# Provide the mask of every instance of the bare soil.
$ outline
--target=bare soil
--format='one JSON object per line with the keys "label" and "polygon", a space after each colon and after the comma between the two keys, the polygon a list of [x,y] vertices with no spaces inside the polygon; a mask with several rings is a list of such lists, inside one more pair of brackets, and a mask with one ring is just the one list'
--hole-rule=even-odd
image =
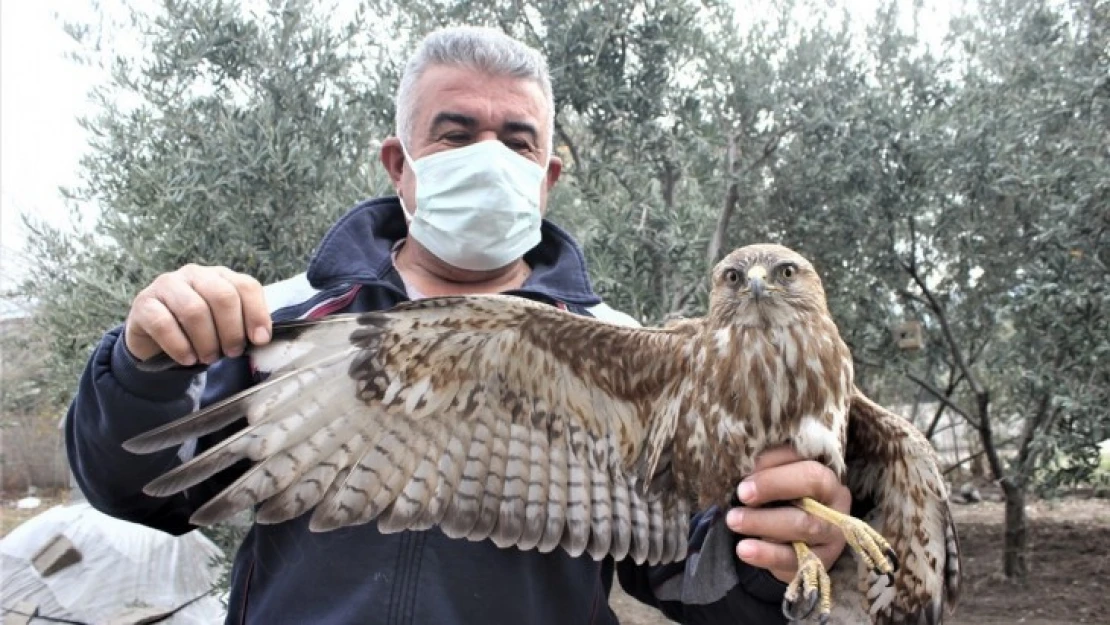
{"label": "bare soil", "polygon": [[21,509],[17,507],[17,502],[27,495],[17,495],[6,492],[0,499],[0,537],[3,537],[24,522],[44,512],[54,506],[64,504],[69,500],[68,493],[63,490],[51,491],[36,495],[40,500],[40,506],[30,509]]}
{"label": "bare soil", "polygon": [[[1003,503],[993,502],[954,506],[962,548],[964,572],[960,603],[953,617],[946,619],[946,625],[1033,625],[1110,624],[1110,501],[1097,499],[1066,499],[1052,502],[1034,501],[1028,505],[1030,533],[1030,577],[1024,584],[1009,582],[1001,574],[1003,535]],[[622,592],[617,584],[609,600],[624,625],[664,625],[671,622],[654,609],[639,603]]]}

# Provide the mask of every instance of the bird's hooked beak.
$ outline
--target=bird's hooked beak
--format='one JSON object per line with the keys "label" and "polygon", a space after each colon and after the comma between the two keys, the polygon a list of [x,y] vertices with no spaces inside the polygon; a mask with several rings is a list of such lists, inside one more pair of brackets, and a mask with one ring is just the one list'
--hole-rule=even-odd
{"label": "bird's hooked beak", "polygon": [[762,266],[756,265],[748,270],[746,276],[749,288],[753,298],[758,300],[766,295],[765,281],[767,276],[767,270]]}

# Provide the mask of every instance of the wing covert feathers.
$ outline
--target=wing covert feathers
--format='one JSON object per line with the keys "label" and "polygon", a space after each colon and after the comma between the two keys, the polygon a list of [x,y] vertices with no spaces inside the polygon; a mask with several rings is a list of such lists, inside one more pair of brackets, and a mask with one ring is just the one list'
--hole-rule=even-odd
{"label": "wing covert feathers", "polygon": [[875,624],[940,624],[946,612],[953,610],[958,600],[960,581],[960,551],[954,523],[949,508],[947,487],[939,470],[934,451],[925,436],[908,420],[881,407],[857,391],[852,400],[847,443],[848,484],[854,501],[871,501],[876,505],[868,521],[891,543],[900,561],[893,588],[885,577],[865,572],[864,590]]}
{"label": "wing covert feathers", "polygon": [[547,552],[559,546],[574,555],[630,557],[639,562],[669,562],[685,556],[689,505],[685,497],[644,487],[654,476],[642,474],[646,447],[668,443],[668,436],[651,436],[649,428],[659,403],[674,393],[674,371],[660,370],[679,361],[678,338],[665,332],[627,328],[570,314],[545,305],[505,296],[435,298],[402,305],[388,312],[345,315],[276,326],[272,343],[251,349],[252,364],[271,376],[254,387],[124,443],[127,450],[142,454],[170,448],[242,421],[246,426],[205,452],[150,483],[144,491],[157,497],[177,494],[246,459],[253,463],[234,483],[194,512],[193,523],[210,525],[256,505],[258,523],[277,523],[311,513],[310,528],[316,532],[375,521],[383,533],[438,526],[449,536]]}

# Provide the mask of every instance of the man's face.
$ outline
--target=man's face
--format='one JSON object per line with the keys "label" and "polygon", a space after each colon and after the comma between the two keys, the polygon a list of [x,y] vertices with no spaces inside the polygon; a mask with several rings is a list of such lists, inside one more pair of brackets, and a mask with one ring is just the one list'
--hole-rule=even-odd
{"label": "man's face", "polygon": [[[521,156],[541,166],[548,164],[547,175],[541,190],[541,211],[546,212],[547,192],[561,174],[561,160],[548,154],[547,104],[541,88],[533,80],[491,76],[471,69],[447,66],[430,66],[414,86],[413,132],[409,144],[405,146],[414,160],[434,153],[467,146],[480,141],[496,139]],[[411,211],[416,205],[416,180],[411,168],[403,159],[398,139],[392,138],[382,144],[382,159],[390,173],[397,191]]]}

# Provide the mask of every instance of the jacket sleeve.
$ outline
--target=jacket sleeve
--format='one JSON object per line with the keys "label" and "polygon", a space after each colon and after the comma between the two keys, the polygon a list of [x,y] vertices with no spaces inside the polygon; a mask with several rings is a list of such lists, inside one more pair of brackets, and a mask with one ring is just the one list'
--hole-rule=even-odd
{"label": "jacket sleeve", "polygon": [[[771,575],[768,571],[754,567],[736,559],[737,584],[718,601],[707,604],[690,604],[675,600],[660,600],[656,590],[664,586],[683,585],[686,581],[686,561],[656,566],[638,565],[628,558],[617,564],[618,579],[627,593],[644,603],[660,610],[669,618],[681,623],[734,625],[787,623],[782,611],[782,601],[786,585]],[[710,512],[695,515],[691,522],[690,552],[699,551],[706,536]],[[741,537],[734,535],[733,550]],[[672,590],[671,595],[681,594]]]}
{"label": "jacket sleeve", "polygon": [[140,370],[122,339],[122,327],[106,334],[94,351],[80,379],[78,390],[66,416],[65,435],[68,459],[78,485],[90,504],[106,514],[174,534],[183,534],[195,528],[187,521],[194,510],[242,471],[243,467],[232,467],[209,482],[169,498],[156,498],[145,495],[141,490],[146,483],[227,436],[232,428],[177,448],[146,455],[131,454],[122,448],[122,443],[132,437],[164,424],[249,386],[251,378],[246,358],[224,359],[209,367],[178,368],[155,373]]}

